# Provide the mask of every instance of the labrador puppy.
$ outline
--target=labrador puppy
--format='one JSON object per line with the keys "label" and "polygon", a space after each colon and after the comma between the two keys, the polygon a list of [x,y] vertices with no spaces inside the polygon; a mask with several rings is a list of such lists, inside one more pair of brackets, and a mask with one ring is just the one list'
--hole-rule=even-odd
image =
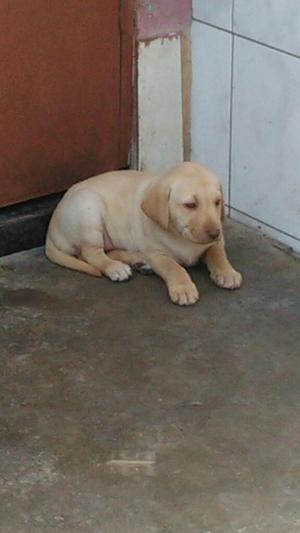
{"label": "labrador puppy", "polygon": [[150,268],[165,281],[172,302],[181,305],[193,305],[199,298],[198,290],[184,267],[196,264],[201,256],[207,266],[213,281],[220,287],[228,289],[240,288],[242,280],[241,274],[234,270],[226,255],[222,224],[224,217],[224,202],[220,181],[210,170],[198,164],[186,162],[178,166],[162,177],[153,176],[144,172],[130,171],[109,172],[83,181],[70,188],[61,200],[53,214],[49,227],[46,242],[46,253],[49,259],[62,266],[97,276],[104,275],[114,281],[124,281],[129,279],[135,266]]}

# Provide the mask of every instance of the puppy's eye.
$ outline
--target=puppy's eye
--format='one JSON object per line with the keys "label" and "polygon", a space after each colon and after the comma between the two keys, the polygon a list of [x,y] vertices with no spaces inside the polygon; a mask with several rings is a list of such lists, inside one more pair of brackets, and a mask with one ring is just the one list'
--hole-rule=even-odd
{"label": "puppy's eye", "polygon": [[219,199],[215,201],[215,205],[218,206],[221,204],[221,199]]}
{"label": "puppy's eye", "polygon": [[197,208],[197,203],[195,202],[186,202],[188,203],[184,203],[184,206],[189,209],[193,209]]}

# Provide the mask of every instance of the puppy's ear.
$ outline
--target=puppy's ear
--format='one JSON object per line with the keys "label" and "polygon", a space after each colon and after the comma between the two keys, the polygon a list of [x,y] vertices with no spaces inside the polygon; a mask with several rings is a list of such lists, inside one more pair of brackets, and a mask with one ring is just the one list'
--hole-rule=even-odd
{"label": "puppy's ear", "polygon": [[225,220],[226,214],[225,209],[225,205],[223,189],[222,185],[220,186],[221,194],[221,222],[224,222]]}
{"label": "puppy's ear", "polygon": [[169,224],[169,207],[170,187],[166,184],[161,182],[157,182],[147,190],[142,201],[141,207],[144,213],[153,221],[159,225],[164,229],[167,229]]}

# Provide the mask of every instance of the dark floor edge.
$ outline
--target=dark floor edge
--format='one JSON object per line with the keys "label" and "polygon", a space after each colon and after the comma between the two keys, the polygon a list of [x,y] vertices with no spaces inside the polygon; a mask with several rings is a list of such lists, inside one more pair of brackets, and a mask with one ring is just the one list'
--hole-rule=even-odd
{"label": "dark floor edge", "polygon": [[0,209],[0,256],[3,256],[44,245],[47,228],[54,209],[62,196],[60,193],[53,195],[12,206]]}

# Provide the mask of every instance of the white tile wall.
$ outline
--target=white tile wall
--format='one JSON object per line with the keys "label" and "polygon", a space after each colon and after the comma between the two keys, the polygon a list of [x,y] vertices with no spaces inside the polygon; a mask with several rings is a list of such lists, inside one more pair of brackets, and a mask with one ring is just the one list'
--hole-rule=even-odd
{"label": "white tile wall", "polygon": [[[228,186],[232,217],[262,229],[300,253],[300,0],[235,0],[233,34],[230,29],[229,16],[231,2],[220,2],[212,0],[194,0],[194,17],[205,22],[194,20],[192,32],[193,61],[192,116],[192,154],[194,159],[199,159],[222,175]],[[233,61],[231,65],[231,50],[234,50]]]}
{"label": "white tile wall", "polygon": [[231,205],[252,216],[300,239],[300,60],[245,40],[237,37],[235,42],[232,135],[232,156]]}
{"label": "white tile wall", "polygon": [[193,83],[192,88],[192,159],[199,161],[213,169],[221,177],[227,198],[228,186],[229,148],[230,92],[231,71],[230,67],[231,59],[231,35],[199,23],[194,22],[192,28]]}
{"label": "white tile wall", "polygon": [[232,10],[233,0],[193,0],[193,16],[198,19],[217,26],[230,30],[232,29]]}
{"label": "white tile wall", "polygon": [[234,30],[235,32],[291,53],[300,55],[300,0],[235,0],[234,9]]}

